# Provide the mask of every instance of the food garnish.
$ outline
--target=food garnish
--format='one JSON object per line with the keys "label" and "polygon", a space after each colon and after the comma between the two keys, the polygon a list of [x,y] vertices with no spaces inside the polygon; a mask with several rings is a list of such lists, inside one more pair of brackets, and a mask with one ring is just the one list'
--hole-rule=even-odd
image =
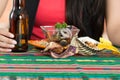
{"label": "food garnish", "polygon": [[59,22],[55,24],[55,28],[59,29],[66,28],[67,27],[67,23],[63,22],[64,23],[59,23]]}
{"label": "food garnish", "polygon": [[67,23],[63,22],[62,25],[63,28],[66,28],[68,26]]}
{"label": "food garnish", "polygon": [[120,55],[120,52],[115,46],[114,47],[110,41],[103,38],[100,38],[100,43],[98,45],[99,50],[100,49],[104,49],[113,51],[113,55],[114,54]]}

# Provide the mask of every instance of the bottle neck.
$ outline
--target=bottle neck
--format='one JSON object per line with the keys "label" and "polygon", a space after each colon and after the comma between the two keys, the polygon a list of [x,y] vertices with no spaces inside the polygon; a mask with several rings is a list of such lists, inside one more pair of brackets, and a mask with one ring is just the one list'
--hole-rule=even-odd
{"label": "bottle neck", "polygon": [[13,0],[13,8],[18,9],[26,8],[25,7],[25,0]]}

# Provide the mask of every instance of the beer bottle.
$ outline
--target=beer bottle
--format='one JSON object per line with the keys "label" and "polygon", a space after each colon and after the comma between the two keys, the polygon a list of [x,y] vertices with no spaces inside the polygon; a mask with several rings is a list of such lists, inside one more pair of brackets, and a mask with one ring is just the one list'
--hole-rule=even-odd
{"label": "beer bottle", "polygon": [[14,52],[23,52],[27,51],[28,47],[28,30],[29,32],[28,27],[28,15],[26,10],[25,9],[25,0],[13,0],[13,7],[10,14],[9,18],[10,24],[10,29],[9,29],[11,33],[13,33],[15,37],[14,38],[17,42],[17,43],[13,49],[11,50]]}

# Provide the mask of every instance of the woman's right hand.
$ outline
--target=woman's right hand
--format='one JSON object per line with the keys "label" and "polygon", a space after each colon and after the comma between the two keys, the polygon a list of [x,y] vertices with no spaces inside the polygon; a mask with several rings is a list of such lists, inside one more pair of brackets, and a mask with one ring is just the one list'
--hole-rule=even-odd
{"label": "woman's right hand", "polygon": [[8,29],[9,29],[9,15],[11,11],[12,7],[13,3],[12,5],[12,0],[0,0],[0,52],[10,52],[13,47],[15,46],[16,42],[16,41],[12,39],[14,36],[14,35],[10,33]]}
{"label": "woman's right hand", "polygon": [[11,38],[14,38],[14,35],[11,33],[5,28],[0,28],[0,52],[11,52],[12,50],[12,48],[14,48],[16,43],[18,43],[16,41]]}

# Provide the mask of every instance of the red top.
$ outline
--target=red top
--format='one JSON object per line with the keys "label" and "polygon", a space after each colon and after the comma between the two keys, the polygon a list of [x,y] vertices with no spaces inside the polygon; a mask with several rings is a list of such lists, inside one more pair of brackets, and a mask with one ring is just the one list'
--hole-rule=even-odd
{"label": "red top", "polygon": [[58,22],[64,22],[65,20],[65,0],[40,0],[40,2],[38,6],[38,10],[36,14],[35,22],[32,34],[31,39],[43,39],[44,37],[43,38],[43,33],[40,28],[40,26],[48,25],[46,26],[50,25],[54,25]]}

